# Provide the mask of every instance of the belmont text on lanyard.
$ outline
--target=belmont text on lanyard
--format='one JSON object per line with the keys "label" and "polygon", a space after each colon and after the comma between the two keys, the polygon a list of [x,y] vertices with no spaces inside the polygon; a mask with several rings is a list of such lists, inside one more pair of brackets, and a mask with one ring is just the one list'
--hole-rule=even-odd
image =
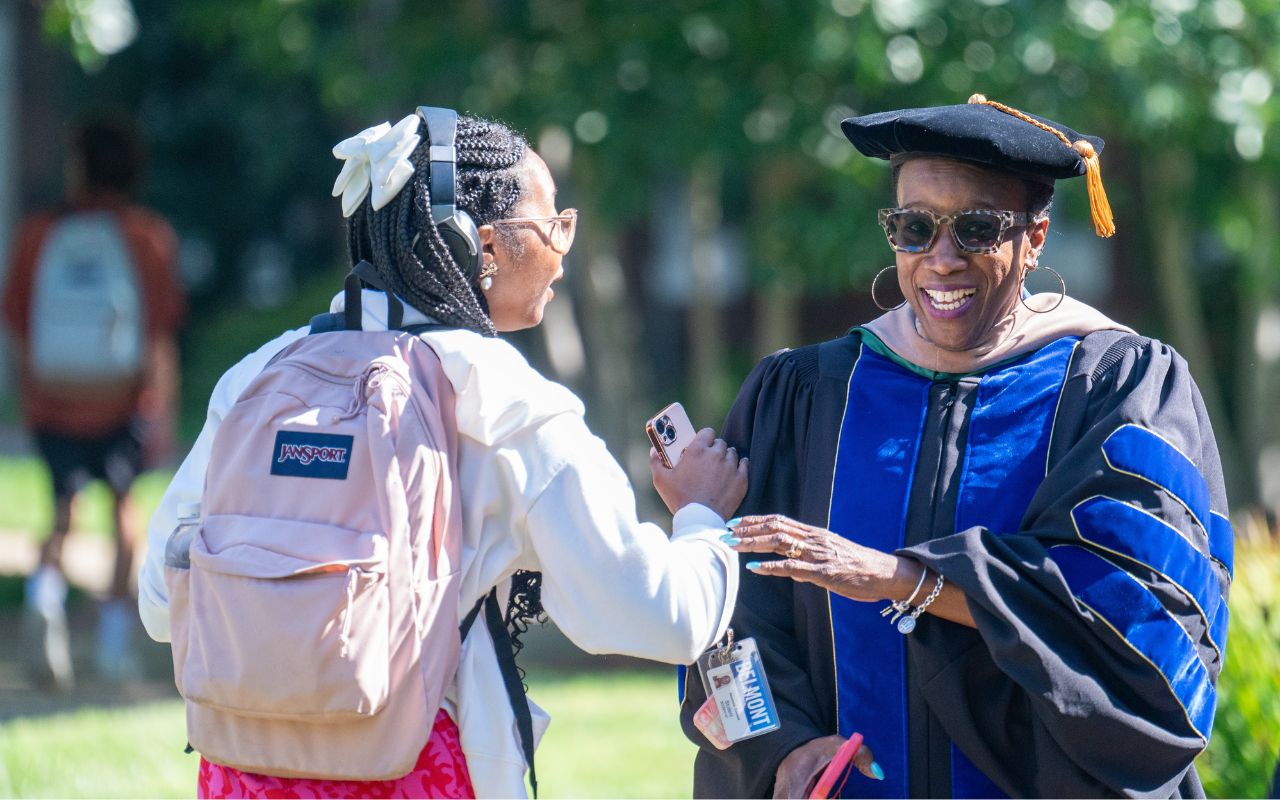
{"label": "belmont text on lanyard", "polygon": [[724,749],[736,742],[777,730],[781,725],[755,639],[749,638],[735,642],[730,628],[725,645],[714,646],[699,658],[698,667],[708,699],[695,714],[694,723],[717,748]]}

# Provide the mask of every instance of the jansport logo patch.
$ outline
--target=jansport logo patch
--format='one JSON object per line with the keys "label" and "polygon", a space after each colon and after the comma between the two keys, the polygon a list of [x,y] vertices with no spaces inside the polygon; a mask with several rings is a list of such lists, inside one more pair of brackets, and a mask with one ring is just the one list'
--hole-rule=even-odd
{"label": "jansport logo patch", "polygon": [[354,436],[290,431],[278,431],[272,455],[271,475],[346,480]]}

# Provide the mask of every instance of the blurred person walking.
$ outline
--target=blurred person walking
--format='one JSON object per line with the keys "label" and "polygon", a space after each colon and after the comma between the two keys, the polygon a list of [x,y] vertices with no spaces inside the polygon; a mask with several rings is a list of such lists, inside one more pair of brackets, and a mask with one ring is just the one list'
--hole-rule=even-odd
{"label": "blurred person walking", "polygon": [[138,669],[129,641],[134,627],[130,587],[137,533],[128,494],[139,472],[163,458],[170,444],[178,381],[175,333],[185,315],[185,300],[176,272],[176,235],[162,216],[133,202],[144,172],[144,151],[138,130],[129,119],[105,116],[83,120],[73,130],[65,164],[65,199],[60,206],[28,215],[20,224],[11,256],[3,311],[20,375],[24,423],[50,472],[54,498],[54,524],[41,550],[38,568],[27,580],[24,600],[35,668],[55,687],[68,688],[73,681],[65,608],[67,586],[62,567],[63,550],[78,493],[92,479],[102,479],[111,490],[116,558],[107,597],[100,606],[95,664],[101,677],[121,681]]}

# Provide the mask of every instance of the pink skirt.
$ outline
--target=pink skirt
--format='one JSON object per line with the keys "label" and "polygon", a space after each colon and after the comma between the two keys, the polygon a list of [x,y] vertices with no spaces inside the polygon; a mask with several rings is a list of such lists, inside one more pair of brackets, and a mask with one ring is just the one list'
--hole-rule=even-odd
{"label": "pink skirt", "polygon": [[457,725],[442,708],[437,714],[430,736],[413,769],[407,774],[395,780],[379,781],[354,781],[275,777],[247,772],[209,762],[201,757],[198,777],[197,798],[474,798],[475,794],[461,745]]}

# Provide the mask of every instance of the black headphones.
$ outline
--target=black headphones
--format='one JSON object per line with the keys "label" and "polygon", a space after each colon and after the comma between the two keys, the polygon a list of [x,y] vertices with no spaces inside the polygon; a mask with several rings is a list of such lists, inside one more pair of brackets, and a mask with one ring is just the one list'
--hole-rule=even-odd
{"label": "black headphones", "polygon": [[468,213],[456,207],[456,136],[458,115],[456,111],[444,108],[419,106],[416,113],[422,119],[429,143],[430,168],[428,182],[431,213],[440,234],[456,262],[471,281],[476,281],[481,264],[480,239],[477,228]]}

